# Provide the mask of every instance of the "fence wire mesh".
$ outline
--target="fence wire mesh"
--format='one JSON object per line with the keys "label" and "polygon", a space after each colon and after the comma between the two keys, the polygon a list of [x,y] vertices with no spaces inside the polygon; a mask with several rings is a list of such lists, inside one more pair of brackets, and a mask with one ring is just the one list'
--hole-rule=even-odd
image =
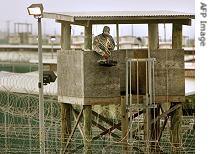
{"label": "fence wire mesh", "polygon": [[[15,93],[7,91],[1,91],[0,94],[0,148],[1,153],[39,153],[39,128],[38,105],[38,96],[34,95],[26,94]],[[60,105],[55,97],[45,97],[45,131],[46,139],[45,143],[46,149],[46,153],[60,153],[61,149],[61,122]],[[106,135],[100,136],[96,139],[92,141],[92,153],[122,153],[123,148],[123,144],[121,138],[121,131],[116,129]],[[182,143],[180,148],[180,152],[185,153],[194,153],[195,146],[194,145],[194,116],[183,116],[182,125]],[[99,117],[96,116],[92,119],[107,129],[111,127],[116,123],[120,122],[120,105],[108,105],[106,106],[98,106],[94,107],[95,111],[106,117],[114,123],[111,125],[101,121]],[[143,153],[144,151],[145,143],[143,139],[143,130],[138,132],[136,140],[128,140],[127,148],[129,153]],[[158,145],[162,153],[171,153],[172,145],[170,141],[170,120],[166,126],[161,139]],[[71,143],[71,147],[72,153],[84,153],[83,139],[81,135],[79,130],[77,129],[72,139]],[[102,132],[99,128],[92,124],[92,136],[98,136]],[[133,120],[133,125],[139,126],[141,123],[136,124]],[[113,137],[113,133],[120,137]],[[142,121],[144,119],[140,117],[138,120]],[[79,105],[74,108],[79,110]],[[83,124],[81,121],[81,127]]]}
{"label": "fence wire mesh", "polygon": [[[40,152],[39,145],[39,98],[37,94],[37,89],[30,88],[36,85],[38,76],[33,74],[25,74],[23,78],[21,74],[1,72],[0,77],[1,84],[0,85],[0,153],[10,153],[33,154]],[[122,142],[122,132],[118,129],[114,129],[103,135],[99,135],[104,131],[112,127],[121,122],[121,109],[120,105],[96,105],[92,109],[99,114],[93,115],[92,130],[92,139],[91,143],[92,147],[92,153],[97,154],[107,154],[105,153],[120,154],[125,152],[125,145],[127,153],[144,153],[146,144],[144,140],[144,131],[143,127],[144,119],[142,115],[130,121],[133,129],[138,128],[134,138],[126,143]],[[45,96],[44,100],[45,108],[45,145],[46,153],[51,154],[56,154],[62,152],[61,135],[61,104],[59,103],[55,94],[55,89],[57,88],[57,84],[52,84],[54,85],[45,87]],[[195,149],[195,125],[194,116],[182,116],[182,128],[181,137],[182,141],[179,147],[179,153],[194,153]],[[153,151],[158,147],[159,152],[164,153],[171,153],[171,149],[174,148],[171,142],[170,117],[163,132],[160,142],[155,144],[159,146],[152,147]],[[79,129],[77,128],[71,140],[70,149],[71,153],[75,153],[80,154],[85,152],[84,145],[84,140]],[[79,112],[81,110],[81,106],[73,105],[74,109]],[[109,122],[109,124],[100,118],[100,115],[106,118]],[[164,120],[161,118],[160,126],[164,126]],[[83,129],[83,119],[79,122]],[[134,131],[129,129],[128,133]],[[18,93],[17,89],[22,89]],[[98,127],[100,123],[102,127]],[[75,121],[71,124],[74,125]]]}

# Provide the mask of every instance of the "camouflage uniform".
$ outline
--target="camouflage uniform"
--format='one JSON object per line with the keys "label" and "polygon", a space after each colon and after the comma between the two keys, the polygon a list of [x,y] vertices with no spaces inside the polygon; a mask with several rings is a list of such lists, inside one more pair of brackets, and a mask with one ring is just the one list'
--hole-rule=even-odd
{"label": "camouflage uniform", "polygon": [[103,57],[106,53],[110,58],[111,54],[111,51],[113,51],[115,47],[115,43],[111,35],[108,35],[103,33],[99,35],[95,37],[94,36],[93,46],[93,50],[97,52],[97,53]]}

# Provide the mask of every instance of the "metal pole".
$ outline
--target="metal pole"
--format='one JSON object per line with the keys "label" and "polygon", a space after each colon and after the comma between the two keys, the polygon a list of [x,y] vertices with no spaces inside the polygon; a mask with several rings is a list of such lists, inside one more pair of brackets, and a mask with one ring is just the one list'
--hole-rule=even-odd
{"label": "metal pole", "polygon": [[152,69],[151,70],[152,64],[151,66],[152,61],[148,61],[148,82],[149,86],[148,84],[149,88],[148,86],[149,94],[149,105],[153,104],[152,103],[152,78],[151,80],[152,76],[152,73],[151,75]]}
{"label": "metal pole", "polygon": [[[146,101],[145,108],[146,106],[146,111],[145,115],[146,117],[145,122],[147,123],[143,125],[146,125],[146,131],[145,129],[146,134],[145,138],[146,142],[145,140],[146,146],[146,153],[149,154],[149,137],[150,139],[149,134],[149,106],[148,108],[149,104],[149,85],[148,87],[149,82],[148,78],[149,74],[148,71],[149,71],[148,69],[149,65],[149,61],[146,61]],[[148,54],[149,56],[149,53]]]}
{"label": "metal pole", "polygon": [[136,72],[137,75],[136,77],[137,79],[137,105],[139,105],[139,63],[137,59],[137,63],[136,61],[137,65],[136,66],[137,72],[136,70],[137,74]]}
{"label": "metal pole", "polygon": [[117,42],[117,51],[119,51],[119,24],[116,24],[116,32],[117,38],[116,36]]}
{"label": "metal pole", "polygon": [[129,105],[132,105],[132,81],[131,83],[132,77],[132,70],[131,72],[132,68],[132,64],[130,60],[129,63],[130,64],[129,71],[129,99],[130,97]]}
{"label": "metal pole", "polygon": [[129,104],[128,103],[128,77],[129,79],[128,74],[128,62],[127,49],[126,51],[126,58],[125,56],[126,64],[126,108]]}
{"label": "metal pole", "polygon": [[153,59],[152,64],[152,86],[153,84],[152,88],[153,98],[153,102],[156,106],[155,95],[155,69],[154,71],[155,67],[155,64],[154,66],[155,61]]}
{"label": "metal pole", "polygon": [[41,154],[45,154],[45,135],[44,118],[44,106],[43,89],[43,71],[42,54],[42,39],[41,22],[41,18],[38,18],[38,55],[39,65],[38,63],[39,71],[39,81],[38,85],[39,91],[39,132],[40,152]]}

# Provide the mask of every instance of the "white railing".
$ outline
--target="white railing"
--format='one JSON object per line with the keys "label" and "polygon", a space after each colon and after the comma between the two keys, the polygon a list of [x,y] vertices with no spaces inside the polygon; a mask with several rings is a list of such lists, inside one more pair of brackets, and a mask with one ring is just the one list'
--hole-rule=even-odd
{"label": "white railing", "polygon": [[[156,118],[157,115],[156,110],[157,106],[155,102],[155,73],[154,68],[155,70],[155,58],[137,59],[128,58],[126,61],[126,102],[128,114],[131,116],[135,113],[143,110],[143,118],[140,114],[136,117],[132,117],[129,122],[129,129],[130,133],[129,138],[129,142],[131,143],[135,140],[133,137],[133,131],[138,130],[139,134],[142,134],[146,144],[145,148],[145,152],[150,153],[150,149],[152,145],[157,144],[157,139],[151,136],[152,131],[156,130],[155,129],[155,125],[153,125],[153,129],[151,124],[151,120]],[[139,89],[144,85],[140,85],[139,79],[140,75],[145,75],[145,81],[140,83],[145,85],[145,92],[140,94]],[[144,130],[141,130],[142,123],[144,126]],[[145,70],[143,65],[142,64],[139,68],[140,63],[145,65]],[[139,99],[141,98],[143,94],[143,101]],[[135,83],[136,88],[131,88],[133,87]],[[136,95],[134,99],[132,95]],[[134,80],[135,82],[131,81]],[[135,80],[136,77],[136,82]],[[144,133],[141,132],[143,131]]]}

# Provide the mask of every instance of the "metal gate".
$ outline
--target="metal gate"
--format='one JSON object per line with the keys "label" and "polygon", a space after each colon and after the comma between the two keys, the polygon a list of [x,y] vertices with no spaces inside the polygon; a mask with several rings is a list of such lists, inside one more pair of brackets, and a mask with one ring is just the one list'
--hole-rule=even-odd
{"label": "metal gate", "polygon": [[[138,146],[141,147],[145,147],[143,150],[148,153],[151,152],[151,145],[152,147],[157,143],[157,139],[156,136],[158,135],[150,135],[156,133],[155,124],[152,125],[152,120],[153,118],[154,120],[157,115],[156,110],[157,106],[155,100],[155,70],[154,72],[155,66],[155,58],[137,59],[132,58],[128,58],[126,61],[126,100],[127,110],[130,117],[132,116],[132,117],[129,122],[129,133],[128,142],[134,145],[137,140],[135,139],[138,138],[138,143],[141,139],[142,144],[146,145],[144,146]],[[144,77],[144,82],[139,83],[139,77],[140,77],[142,72],[144,72],[142,75],[146,75]],[[141,86],[145,88],[144,93],[140,92]],[[142,65],[143,63],[145,68],[142,69]],[[135,113],[140,113],[134,117]],[[135,134],[132,132],[137,132],[137,135],[133,135]],[[139,114],[143,113],[143,116]],[[142,83],[146,85],[141,85]],[[141,67],[138,66],[141,65]],[[143,126],[143,131],[142,129]]]}

